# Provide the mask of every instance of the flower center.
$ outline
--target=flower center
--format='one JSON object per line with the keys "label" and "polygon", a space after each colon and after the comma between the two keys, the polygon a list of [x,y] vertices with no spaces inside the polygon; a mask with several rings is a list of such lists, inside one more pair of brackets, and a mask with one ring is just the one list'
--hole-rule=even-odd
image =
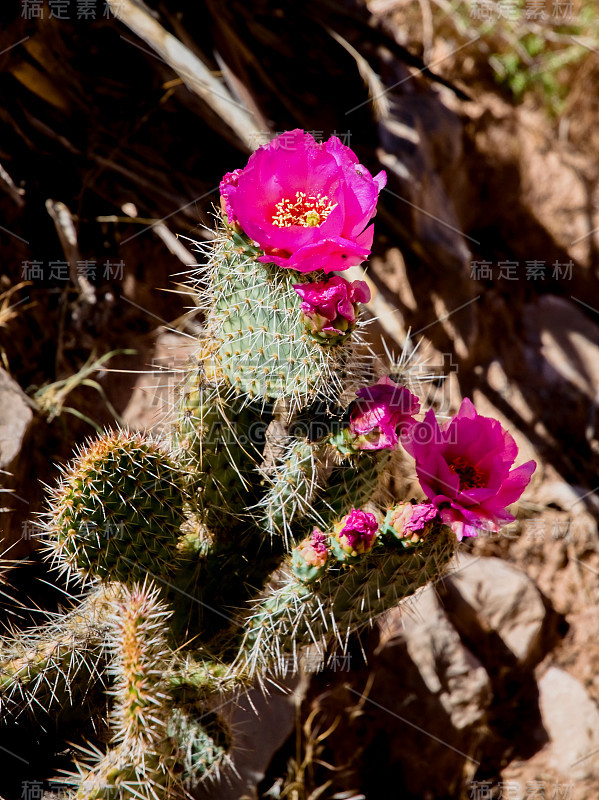
{"label": "flower center", "polygon": [[450,463],[449,467],[459,478],[459,491],[465,491],[474,488],[480,488],[486,486],[486,479],[485,474],[481,470],[467,462],[464,458],[459,456]]}
{"label": "flower center", "polygon": [[337,205],[331,202],[329,198],[320,194],[307,196],[305,192],[297,191],[294,200],[283,198],[275,206],[276,212],[272,217],[273,224],[278,227],[289,227],[295,225],[306,227],[315,227],[320,225]]}

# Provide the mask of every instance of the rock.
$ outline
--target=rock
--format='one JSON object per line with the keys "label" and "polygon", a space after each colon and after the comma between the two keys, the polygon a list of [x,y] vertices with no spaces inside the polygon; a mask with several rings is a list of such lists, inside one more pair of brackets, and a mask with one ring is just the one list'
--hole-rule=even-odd
{"label": "rock", "polygon": [[414,239],[419,242],[424,259],[440,263],[443,267],[459,273],[469,261],[470,253],[464,237],[461,233],[451,194],[460,192],[456,185],[463,182],[462,157],[462,124],[457,115],[441,102],[437,93],[423,91],[403,96],[392,91],[393,87],[386,94],[388,112],[379,120],[379,135],[381,146],[376,153],[382,166],[386,169],[390,186],[407,201],[402,211],[411,222]]}
{"label": "rock", "polygon": [[[439,585],[439,592],[449,618],[466,641],[478,642],[481,646],[478,655],[486,651],[486,657],[496,661],[502,659],[502,655],[492,651],[494,634],[515,661],[514,665],[528,670],[542,658],[546,650],[544,639],[547,611],[542,596],[533,582],[521,571],[499,558],[487,558],[461,554],[456,571],[448,575]],[[489,667],[484,657],[482,662]]]}
{"label": "rock", "polygon": [[[579,464],[593,461],[599,451],[599,415],[598,411],[599,383],[599,325],[590,319],[581,304],[545,294],[537,302],[526,305],[523,312],[524,327],[523,362],[525,369],[522,379],[537,420],[535,429],[559,454],[569,473],[581,472]],[[563,441],[568,441],[567,453],[561,446]]]}
{"label": "rock", "polygon": [[481,662],[463,643],[441,607],[433,588],[430,584],[405,608],[395,608],[385,615],[379,643],[371,662],[374,681],[368,696],[379,709],[377,723],[384,732],[388,753],[386,759],[388,765],[378,764],[381,773],[378,793],[364,792],[368,796],[383,796],[390,785],[398,785],[397,797],[442,797],[457,796],[464,777],[474,772],[480,743],[486,729],[486,711],[492,700],[490,679]]}
{"label": "rock", "polygon": [[[446,101],[457,107],[468,121],[465,126],[464,169],[469,171],[472,190],[453,200],[464,231],[484,230],[488,237],[497,230],[501,239],[510,243],[510,257],[520,261],[519,274],[525,274],[526,260],[545,260],[547,280],[552,278],[554,261],[564,264],[571,258],[575,261],[573,283],[580,287],[589,277],[588,270],[593,264],[593,247],[597,240],[590,235],[596,231],[599,219],[595,211],[588,208],[596,189],[593,161],[574,151],[570,145],[554,139],[546,113],[523,104],[515,108],[494,92],[482,92],[467,106],[447,96]],[[496,201],[500,196],[502,201],[500,210]]]}
{"label": "rock", "polygon": [[[463,644],[459,635],[442,610],[432,586],[428,586],[418,597],[410,609],[409,616],[402,616],[403,622],[400,630],[391,628],[391,635],[383,639],[378,651],[382,664],[388,664],[398,642],[405,641],[407,653],[419,672],[428,690],[441,705],[455,729],[460,731],[479,723],[484,716],[484,710],[490,700],[489,681],[486,671],[480,662]],[[400,615],[399,610],[393,610],[390,615]]]}
{"label": "rock", "polygon": [[526,306],[524,318],[529,337],[540,345],[540,353],[547,362],[546,377],[553,383],[560,381],[568,383],[591,401],[596,400],[599,392],[599,326],[589,318],[585,310],[584,298],[575,304],[568,300],[550,295],[544,295],[533,305]]}
{"label": "rock", "polygon": [[291,734],[296,726],[297,707],[303,698],[308,680],[303,673],[291,677],[277,680],[277,689],[271,687],[267,696],[261,689],[254,688],[240,696],[232,697],[230,702],[219,705],[219,712],[227,721],[233,736],[230,756],[232,764],[221,768],[219,775],[199,786],[192,796],[198,800],[240,800],[257,800],[259,785],[264,778],[274,754]]}
{"label": "rock", "polygon": [[[391,231],[403,239],[407,234],[412,248],[426,268],[417,270],[409,263],[406,272],[411,291],[402,293],[410,301],[403,310],[404,327],[427,332],[427,336],[442,353],[454,352],[464,358],[475,345],[479,332],[477,297],[480,287],[469,278],[471,255],[468,240],[475,241],[463,233],[463,223],[456,209],[470,189],[470,183],[464,170],[463,123],[455,112],[448,108],[436,91],[421,90],[403,95],[392,90],[407,79],[404,67],[387,63],[382,78],[390,88],[385,92],[386,112],[380,116],[378,127],[380,146],[377,150],[377,157],[387,174],[386,192],[396,199],[396,213],[381,212]],[[381,275],[379,263],[373,270],[376,277],[381,277],[383,286],[397,285],[397,280],[389,275]],[[409,299],[410,293],[419,300],[414,307]],[[431,326],[432,319],[437,319],[439,325]]]}
{"label": "rock", "polygon": [[599,712],[596,705],[588,695],[583,685],[564,670],[551,666],[539,681],[539,701],[544,725],[551,739],[550,748],[551,759],[556,769],[567,779],[576,781],[591,778],[599,778]]}
{"label": "rock", "polygon": [[[534,501],[542,506],[559,509],[568,515],[564,520],[559,531],[563,539],[573,544],[573,550],[577,557],[581,557],[588,552],[594,551],[599,553],[599,538],[597,521],[599,517],[599,500],[596,495],[584,487],[577,485],[572,486],[559,479],[544,481],[538,488],[534,495]],[[554,539],[559,538],[557,525],[552,533]]]}
{"label": "rock", "polygon": [[516,113],[520,130],[519,143],[519,163],[522,180],[521,191],[523,205],[553,237],[557,244],[567,251],[569,256],[588,266],[591,260],[589,229],[594,229],[599,221],[594,212],[588,210],[588,192],[594,190],[593,182],[590,178],[587,159],[582,154],[574,152],[569,144],[554,142],[548,147],[548,132],[544,124],[546,116],[537,109],[526,108],[523,104]]}
{"label": "rock", "polygon": [[0,407],[2,411],[0,422],[0,551],[10,549],[8,554],[9,558],[18,558],[30,551],[32,546],[31,531],[25,527],[30,501],[25,495],[31,482],[30,447],[32,443],[32,431],[34,419],[31,403],[20,387],[7,372],[0,368]]}
{"label": "rock", "polygon": [[395,608],[386,613],[363,644],[369,667],[361,666],[359,647],[351,656],[351,671],[336,675],[329,673],[314,676],[310,691],[311,703],[304,713],[305,720],[312,712],[316,731],[325,731],[332,725],[334,732],[325,741],[326,750],[315,757],[335,765],[335,774],[316,775],[315,786],[334,776],[331,796],[349,796],[419,798],[457,796],[465,775],[473,775],[477,764],[475,760],[486,723],[486,709],[491,700],[490,680],[479,660],[465,647],[439,605],[433,588],[429,586],[406,608]]}
{"label": "rock", "polygon": [[[472,393],[472,398],[479,414],[497,419],[516,441],[518,448],[516,466],[532,459],[538,464],[523,497],[528,498],[537,486],[541,485],[545,467],[535,447],[526,434],[534,427],[535,417],[534,411],[523,394],[517,380],[510,378],[500,360],[494,359],[487,365],[486,378],[488,386],[492,391],[489,396],[488,391],[475,387]],[[506,415],[505,410],[515,413],[516,419],[523,421],[518,425],[514,424],[514,419]]]}
{"label": "rock", "polygon": [[588,491],[584,486],[571,485],[556,477],[552,479],[545,480],[540,486],[534,497],[535,502],[540,505],[557,507],[561,510],[569,512],[574,516],[576,516],[584,513],[585,505],[582,501],[588,498],[588,504],[592,506],[595,510],[599,511],[599,501],[595,495],[589,495]]}
{"label": "rock", "polygon": [[2,408],[2,416],[0,420],[0,469],[11,473],[15,467],[24,440],[33,420],[33,414],[30,402],[19,386],[10,376],[7,372],[0,368],[0,408]]}
{"label": "rock", "polygon": [[153,351],[142,353],[138,368],[141,373],[135,382],[134,387],[127,387],[127,391],[130,395],[126,407],[121,415],[124,423],[128,428],[138,430],[151,430],[155,433],[163,432],[167,423],[173,418],[177,403],[177,390],[183,379],[183,370],[188,367],[191,354],[190,340],[180,334],[162,330],[157,335]]}

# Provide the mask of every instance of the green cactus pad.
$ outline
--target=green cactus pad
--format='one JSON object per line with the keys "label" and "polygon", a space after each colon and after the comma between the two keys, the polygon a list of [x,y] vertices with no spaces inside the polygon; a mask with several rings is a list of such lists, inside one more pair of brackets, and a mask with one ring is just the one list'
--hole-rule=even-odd
{"label": "green cactus pad", "polygon": [[293,536],[294,527],[312,508],[312,502],[318,488],[318,462],[319,446],[304,439],[289,438],[283,454],[269,478],[269,488],[260,502],[259,511],[259,526],[269,536],[282,536],[287,543]]}
{"label": "green cactus pad", "polygon": [[175,442],[176,455],[185,473],[187,490],[191,500],[198,507],[200,517],[211,532],[221,532],[233,527],[240,518],[247,515],[246,509],[256,501],[260,476],[258,472],[266,439],[266,430],[272,417],[270,409],[260,400],[254,401],[234,395],[222,396],[219,388],[206,382],[201,368],[197,368],[181,389],[180,412],[176,425]]}
{"label": "green cactus pad", "polygon": [[308,398],[326,392],[336,399],[342,390],[342,385],[352,363],[351,339],[337,344],[319,343],[306,330],[301,309],[301,299],[292,286],[307,279],[299,273],[257,261],[259,253],[247,247],[236,247],[233,241],[224,236],[214,245],[209,268],[212,274],[212,292],[209,323],[210,356],[216,374],[222,376],[228,385],[252,397],[289,398],[297,406],[304,404]]}
{"label": "green cactus pad", "polygon": [[171,573],[176,556],[180,527],[184,520],[183,511],[185,492],[180,472],[156,442],[137,433],[117,431],[108,433],[89,444],[63,473],[59,486],[53,490],[45,531],[46,549],[56,567],[69,574],[75,573],[81,579],[97,578],[127,582],[144,579],[147,574],[165,576]]}

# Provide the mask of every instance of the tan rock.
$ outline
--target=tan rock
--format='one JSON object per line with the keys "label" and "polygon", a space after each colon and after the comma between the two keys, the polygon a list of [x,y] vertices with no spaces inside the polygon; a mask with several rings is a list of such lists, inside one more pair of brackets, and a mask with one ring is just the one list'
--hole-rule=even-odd
{"label": "tan rock", "polygon": [[25,527],[29,508],[29,498],[24,496],[27,488],[32,483],[31,466],[28,452],[31,445],[31,433],[34,420],[34,416],[30,402],[19,386],[7,372],[0,368],[0,552],[7,550],[10,558],[19,558],[31,550],[33,526]]}
{"label": "tan rock", "polygon": [[566,779],[576,781],[599,776],[599,711],[581,683],[565,671],[551,666],[539,681],[539,703],[544,725],[551,739],[550,754],[554,766]]}
{"label": "tan rock", "polygon": [[543,656],[543,643],[544,625],[547,614],[541,594],[526,574],[502,559],[479,557],[461,554],[456,571],[447,575],[439,589],[449,618],[461,633],[469,639],[477,639],[482,634],[494,633],[513,655],[519,665],[527,669]]}
{"label": "tan rock", "polygon": [[10,376],[7,372],[0,368],[0,407],[2,411],[0,418],[0,469],[12,472],[16,464],[26,434],[33,420],[33,414],[30,403],[18,384]]}

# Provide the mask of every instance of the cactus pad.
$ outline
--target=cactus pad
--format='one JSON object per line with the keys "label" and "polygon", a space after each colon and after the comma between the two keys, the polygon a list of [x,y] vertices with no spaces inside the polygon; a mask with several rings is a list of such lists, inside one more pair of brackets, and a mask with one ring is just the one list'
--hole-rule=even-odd
{"label": "cactus pad", "polygon": [[158,443],[139,434],[116,430],[99,438],[86,447],[63,473],[61,482],[53,492],[51,508],[46,521],[45,541],[55,566],[69,574],[75,574],[84,580],[95,578],[127,582],[142,579],[147,575],[166,575],[170,573],[176,556],[180,527],[184,520],[183,510],[185,494],[180,472]]}

